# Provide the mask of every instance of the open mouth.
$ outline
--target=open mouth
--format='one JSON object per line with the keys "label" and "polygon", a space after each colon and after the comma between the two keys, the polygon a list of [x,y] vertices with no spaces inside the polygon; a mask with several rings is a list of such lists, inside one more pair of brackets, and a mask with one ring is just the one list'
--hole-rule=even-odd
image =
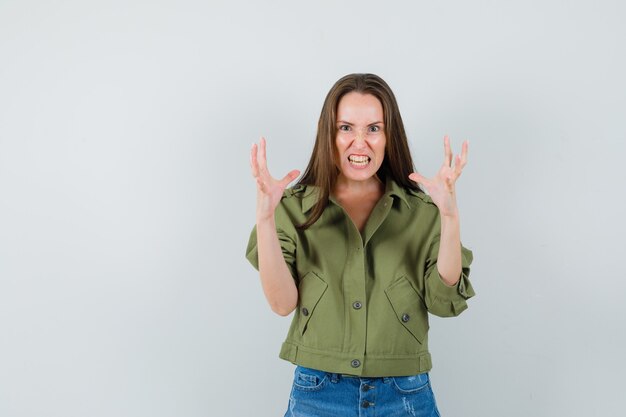
{"label": "open mouth", "polygon": [[371,158],[367,156],[361,155],[352,155],[348,156],[348,161],[349,161],[351,165],[353,165],[357,167],[363,167],[367,165],[368,165],[371,160]]}

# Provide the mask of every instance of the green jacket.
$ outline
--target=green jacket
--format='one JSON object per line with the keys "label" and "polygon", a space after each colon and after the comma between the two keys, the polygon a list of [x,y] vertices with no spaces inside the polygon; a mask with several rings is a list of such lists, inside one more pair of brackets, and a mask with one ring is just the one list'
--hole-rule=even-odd
{"label": "green jacket", "polygon": [[[275,212],[276,229],[285,260],[298,288],[299,300],[286,339],[282,345],[279,357],[298,365],[331,372],[371,377],[412,375],[429,371],[432,367],[428,344],[428,312],[441,317],[457,316],[467,308],[466,300],[476,295],[468,278],[473,257],[471,251],[461,245],[462,257],[462,277],[455,286],[449,286],[442,281],[436,266],[439,245],[440,227],[439,210],[427,194],[403,188],[388,176],[385,191],[373,210],[361,235],[341,206],[332,198],[319,220],[305,231],[297,231],[293,224],[302,223],[317,200],[319,191],[316,187],[299,185],[286,189]],[[258,270],[256,231],[255,225],[250,235],[245,257]]]}

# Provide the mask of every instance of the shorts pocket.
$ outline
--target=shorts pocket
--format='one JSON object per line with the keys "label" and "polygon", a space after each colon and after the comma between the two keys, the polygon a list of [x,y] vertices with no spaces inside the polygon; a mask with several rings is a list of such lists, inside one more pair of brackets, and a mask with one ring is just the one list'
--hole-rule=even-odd
{"label": "shorts pocket", "polygon": [[427,312],[425,305],[422,298],[409,282],[405,275],[403,276],[384,290],[398,320],[419,343],[423,343],[426,334],[429,328]]}
{"label": "shorts pocket", "polygon": [[429,386],[430,379],[428,373],[428,372],[410,376],[397,376],[391,377],[393,384],[394,389],[403,394],[411,394],[421,392]]}
{"label": "shorts pocket", "polygon": [[294,374],[293,388],[302,391],[318,391],[324,388],[328,381],[328,374],[327,372],[310,368],[304,367],[297,365]]}

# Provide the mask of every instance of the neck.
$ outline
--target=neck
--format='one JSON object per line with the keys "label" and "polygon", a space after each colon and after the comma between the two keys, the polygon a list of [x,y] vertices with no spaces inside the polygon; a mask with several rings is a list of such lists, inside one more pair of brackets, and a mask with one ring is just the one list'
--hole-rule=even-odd
{"label": "neck", "polygon": [[377,175],[375,175],[363,181],[354,180],[350,180],[340,173],[338,176],[334,189],[334,194],[358,194],[379,193],[384,191],[385,186]]}

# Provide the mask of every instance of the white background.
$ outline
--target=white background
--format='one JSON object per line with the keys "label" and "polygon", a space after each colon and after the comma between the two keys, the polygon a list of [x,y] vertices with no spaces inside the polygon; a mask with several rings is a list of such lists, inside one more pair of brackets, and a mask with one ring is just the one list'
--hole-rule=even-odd
{"label": "white background", "polygon": [[270,171],[278,178],[295,168],[303,171],[310,156],[323,99],[335,80],[350,72],[373,72],[384,78],[394,90],[404,119],[417,169],[430,177],[443,161],[443,135],[449,134],[455,152],[465,138],[470,140],[468,164],[457,184],[463,243],[475,253],[470,277],[477,293],[466,312],[456,319],[431,318],[430,345],[433,357],[432,384],[443,417],[621,416],[626,319],[624,188],[626,81],[626,7],[621,1],[437,1],[389,2],[121,1],[0,1],[0,415],[4,417],[135,416],[282,416],[287,405],[295,365],[277,358],[291,319],[273,314],[264,298],[257,272],[245,261],[245,246],[255,219],[255,188],[248,162],[251,143],[266,135]]}

